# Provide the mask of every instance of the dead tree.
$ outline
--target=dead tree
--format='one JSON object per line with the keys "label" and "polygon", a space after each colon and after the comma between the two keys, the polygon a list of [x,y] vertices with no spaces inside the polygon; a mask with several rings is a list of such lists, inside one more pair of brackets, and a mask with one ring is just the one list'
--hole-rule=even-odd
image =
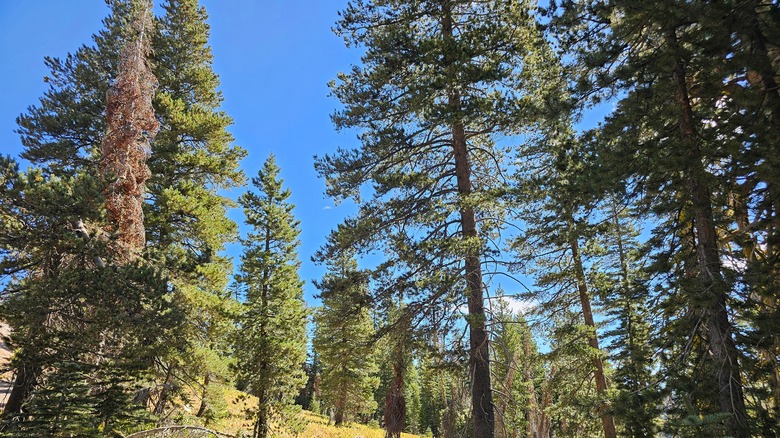
{"label": "dead tree", "polygon": [[137,13],[130,29],[131,35],[121,51],[117,77],[107,94],[106,114],[107,130],[101,145],[100,175],[109,182],[105,189],[105,203],[109,222],[107,230],[112,235],[119,261],[126,262],[134,260],[146,245],[143,210],[143,198],[146,180],[151,176],[147,161],[151,153],[151,142],[159,129],[159,124],[155,117],[152,101],[157,82],[150,69],[147,58],[150,51],[150,33],[153,25],[151,3]]}

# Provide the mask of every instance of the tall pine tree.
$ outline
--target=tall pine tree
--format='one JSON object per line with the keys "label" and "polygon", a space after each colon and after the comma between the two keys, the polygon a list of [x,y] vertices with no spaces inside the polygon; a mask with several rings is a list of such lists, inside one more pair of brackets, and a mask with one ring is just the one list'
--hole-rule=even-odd
{"label": "tall pine tree", "polygon": [[[148,164],[152,173],[146,182],[147,196],[144,206],[144,225],[148,246],[141,258],[159,267],[173,293],[173,306],[186,309],[188,324],[179,326],[185,333],[170,337],[169,349],[157,351],[160,379],[150,385],[157,390],[143,392],[154,396],[145,398],[160,414],[167,409],[171,389],[180,388],[182,380],[195,386],[211,387],[214,383],[228,378],[225,338],[233,323],[224,312],[231,304],[226,289],[231,264],[218,253],[235,234],[235,226],[225,215],[226,208],[234,204],[218,191],[244,182],[237,165],[244,152],[234,145],[226,129],[232,120],[218,109],[221,102],[216,75],[212,71],[205,11],[194,1],[171,1],[162,5],[166,15],[148,30],[153,33],[151,63],[159,84],[154,99],[154,112],[162,127],[152,144]],[[107,126],[103,115],[108,88],[116,79],[120,50],[129,34],[134,10],[146,1],[110,1],[111,13],[104,21],[105,27],[95,36],[93,45],[86,45],[63,59],[47,58],[49,89],[38,104],[19,117],[19,129],[25,149],[21,156],[41,168],[38,178],[55,182],[59,186],[76,184],[79,188],[68,189],[74,197],[59,204],[65,232],[81,236],[96,236],[101,220],[101,183],[92,181],[97,173],[100,146]],[[100,239],[91,239],[88,246],[102,245]],[[54,251],[59,245],[51,242],[46,245]],[[207,406],[202,403],[199,412],[208,413]],[[47,263],[61,264],[54,258]],[[24,382],[36,381],[20,376]],[[14,410],[22,405],[13,402]]]}
{"label": "tall pine tree", "polygon": [[[112,14],[105,22],[107,28],[95,38],[95,48],[85,47],[65,60],[47,59],[53,75],[52,87],[38,104],[18,119],[26,157],[37,166],[22,174],[11,165],[5,166],[0,203],[4,219],[2,275],[13,275],[5,287],[1,312],[14,330],[10,344],[16,349],[13,364],[18,377],[5,409],[3,431],[13,436],[29,434],[43,436],[99,436],[144,420],[132,399],[153,365],[154,358],[167,350],[164,340],[178,336],[181,315],[171,303],[171,291],[166,278],[145,260],[134,260],[145,245],[138,201],[143,195],[144,165],[132,163],[137,176],[111,165],[98,172],[98,156],[109,156],[125,145],[141,160],[148,153],[144,131],[154,131],[155,122],[150,100],[155,82],[148,72],[146,54],[152,27],[150,2],[144,1],[112,2]],[[113,195],[133,197],[136,208],[126,217],[104,214]],[[107,99],[87,84],[91,73],[117,78]],[[127,137],[112,137],[98,154],[104,127],[110,126]],[[122,228],[136,230],[133,238],[123,243]],[[103,106],[106,117],[89,117],[90,112]],[[127,107],[139,108],[138,118],[127,117]],[[103,59],[98,58],[100,50],[114,50]],[[124,252],[129,241],[134,258]]]}
{"label": "tall pine tree", "polygon": [[162,127],[152,145],[152,154],[149,165],[152,174],[147,184],[150,198],[145,207],[146,223],[150,257],[163,268],[179,292],[175,299],[188,313],[186,335],[180,339],[181,345],[159,360],[157,384],[159,391],[152,403],[156,412],[162,414],[189,402],[174,396],[189,385],[201,389],[202,402],[197,411],[198,416],[212,416],[220,414],[209,409],[208,401],[221,386],[227,385],[232,377],[229,368],[229,337],[233,327],[231,309],[236,305],[227,289],[232,267],[232,262],[221,254],[225,244],[236,238],[236,225],[225,213],[236,204],[220,191],[243,185],[245,177],[237,164],[246,151],[233,144],[233,136],[226,130],[233,120],[220,108],[223,99],[219,90],[219,79],[212,69],[213,57],[208,42],[210,31],[205,10],[197,0],[170,0],[162,3],[163,14],[158,20],[153,46],[154,73],[160,83],[153,103]]}
{"label": "tall pine tree", "polygon": [[[360,203],[360,213],[342,226],[328,251],[335,252],[346,247],[366,252],[382,247],[391,258],[384,267],[397,270],[398,276],[386,275],[387,282],[377,287],[377,294],[414,289],[423,293],[407,296],[416,315],[423,320],[440,301],[459,300],[467,301],[470,350],[473,431],[475,438],[493,437],[493,398],[491,390],[482,267],[490,236],[503,226],[503,214],[499,196],[508,164],[505,150],[495,145],[495,136],[515,132],[535,114],[530,108],[539,103],[529,96],[533,81],[525,68],[542,59],[545,45],[529,15],[530,5],[524,2],[439,0],[429,1],[353,2],[344,11],[335,31],[350,45],[364,46],[362,64],[341,75],[331,90],[346,107],[332,117],[338,129],[360,128],[362,147],[319,159],[316,166],[328,182],[328,193],[338,199],[350,198],[361,201],[361,189],[371,183],[370,200]],[[440,287],[418,287],[426,283]]]}
{"label": "tall pine tree", "polygon": [[244,209],[247,224],[253,228],[243,241],[244,247],[240,271],[236,278],[240,284],[245,297],[240,310],[234,345],[236,364],[240,379],[248,384],[249,392],[258,397],[258,405],[253,409],[255,438],[270,437],[272,419],[278,423],[290,421],[296,411],[293,407],[294,399],[306,382],[303,366],[306,359],[306,333],[307,313],[303,299],[303,283],[298,274],[300,263],[297,255],[299,224],[293,214],[293,205],[288,202],[290,191],[283,188],[275,158],[272,154],[252,181],[257,191],[244,193],[239,200]]}

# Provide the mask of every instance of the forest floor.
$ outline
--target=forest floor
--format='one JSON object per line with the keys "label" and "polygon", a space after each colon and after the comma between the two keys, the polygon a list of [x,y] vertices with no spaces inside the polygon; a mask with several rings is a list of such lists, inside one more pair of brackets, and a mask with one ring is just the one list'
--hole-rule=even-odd
{"label": "forest floor", "polygon": [[[350,423],[337,427],[325,416],[304,410],[299,414],[305,428],[297,435],[284,430],[284,427],[276,427],[272,436],[280,438],[304,437],[309,438],[385,438],[385,432],[379,428],[356,423]],[[247,407],[255,405],[256,399],[236,390],[230,390],[225,394],[229,415],[225,418],[219,420],[217,424],[209,426],[223,433],[236,434],[240,430],[251,431],[251,423],[244,414]],[[420,438],[416,435],[403,433],[401,438]]]}
{"label": "forest floor", "polygon": [[[296,436],[311,438],[385,438],[385,433],[382,429],[357,423],[351,423],[337,427],[325,416],[308,411],[303,411],[299,414],[305,430]],[[228,415],[206,426],[215,430],[232,435],[237,434],[240,430],[251,431],[252,427],[251,421],[247,420],[245,413],[248,407],[253,406],[256,402],[255,398],[235,389],[229,389],[224,394]],[[10,335],[10,328],[5,323],[0,323],[0,412],[4,406],[6,399],[10,391],[13,375],[9,372],[3,372],[7,367],[12,352],[1,338]],[[296,437],[283,427],[277,427],[273,436],[280,438]],[[401,438],[418,438],[418,436],[404,433]],[[197,406],[197,400],[193,399],[190,405]]]}

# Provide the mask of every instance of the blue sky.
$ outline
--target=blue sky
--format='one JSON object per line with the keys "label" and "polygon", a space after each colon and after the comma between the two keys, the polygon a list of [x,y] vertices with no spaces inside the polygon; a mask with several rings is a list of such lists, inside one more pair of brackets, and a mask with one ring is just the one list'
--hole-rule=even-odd
{"label": "blue sky", "polygon": [[[313,295],[317,292],[310,281],[322,277],[325,270],[311,262],[310,257],[325,240],[328,234],[354,207],[347,203],[336,206],[323,195],[325,187],[313,169],[313,156],[334,152],[338,146],[353,147],[358,145],[355,132],[335,132],[329,116],[340,104],[329,95],[327,83],[359,60],[360,49],[347,49],[331,29],[348,0],[200,0],[208,11],[215,72],[220,76],[224,98],[223,107],[236,123],[229,128],[238,144],[249,152],[242,165],[248,177],[254,176],[270,152],[275,154],[286,184],[290,189],[302,230],[300,256],[307,301],[314,305]],[[84,44],[91,44],[91,35],[102,27],[101,19],[109,12],[104,0],[39,0],[27,2],[0,0],[0,53],[5,64],[0,70],[0,81],[6,85],[0,105],[0,153],[16,156],[21,150],[21,142],[15,132],[15,119],[27,106],[35,104],[47,88],[42,79],[47,73],[43,61],[45,56],[63,56]],[[593,126],[612,105],[608,104],[587,115],[580,128]],[[227,252],[237,261],[241,246],[231,243]],[[531,286],[529,282],[524,285],[505,284],[508,293]],[[242,223],[243,215],[237,208],[229,214],[238,223]],[[242,192],[236,189],[229,195],[235,198]]]}
{"label": "blue sky", "polygon": [[[292,197],[302,229],[300,255],[303,264],[301,275],[307,281],[306,290],[307,302],[316,291],[310,280],[320,278],[325,269],[313,265],[310,260],[312,253],[324,242],[328,233],[351,209],[349,205],[334,206],[323,194],[325,187],[313,169],[313,156],[335,151],[338,146],[353,146],[357,144],[355,133],[336,133],[328,117],[338,105],[337,100],[328,96],[327,83],[359,60],[359,50],[347,49],[331,29],[347,0],[206,0],[201,2],[208,11],[215,71],[220,77],[225,100],[223,107],[236,121],[229,129],[248,155],[241,165],[249,177],[254,175],[270,152],[275,154]],[[44,56],[62,56],[92,42],[90,36],[102,27],[101,20],[109,11],[103,0],[39,0],[27,2],[0,0],[0,51],[4,64],[0,71],[0,81],[6,85],[0,105],[0,153],[16,156],[21,150],[21,142],[15,132],[15,119],[28,106],[36,103],[46,88],[42,78],[47,73],[43,61]],[[243,216],[239,211],[233,211],[230,216],[239,223]],[[241,248],[231,244],[228,253],[237,256]],[[237,190],[230,194],[235,197],[241,192]]]}

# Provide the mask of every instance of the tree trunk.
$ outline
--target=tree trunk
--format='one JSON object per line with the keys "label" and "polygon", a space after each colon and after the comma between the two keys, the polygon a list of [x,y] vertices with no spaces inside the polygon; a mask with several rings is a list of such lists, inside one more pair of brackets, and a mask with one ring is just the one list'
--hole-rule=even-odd
{"label": "tree trunk", "polygon": [[594,375],[598,394],[602,400],[599,410],[605,438],[616,438],[616,431],[613,416],[608,412],[607,397],[607,384],[604,369],[603,362],[600,356],[601,352],[599,346],[595,323],[591,306],[590,298],[581,258],[577,236],[573,228],[573,220],[569,216],[571,238],[569,243],[571,248],[582,311],[585,323],[590,329],[588,336],[588,343],[592,350],[591,354],[597,354],[592,360]]}
{"label": "tree trunk", "polygon": [[[480,253],[475,212],[467,200],[472,191],[471,170],[464,124],[457,117],[461,110],[461,99],[460,92],[454,84],[455,76],[450,74],[452,81],[449,91],[448,102],[454,120],[450,125],[455,163],[455,173],[460,204],[460,222],[463,241],[467,248],[465,258],[465,275],[468,298],[468,318],[470,347],[469,356],[472,392],[473,438],[494,438],[494,411],[490,378],[489,351],[489,340],[487,335],[480,258]],[[449,47],[453,40],[453,24],[450,10],[445,5],[442,17],[442,30],[444,39]],[[445,51],[445,66],[450,68],[452,63]]]}
{"label": "tree trunk", "polygon": [[23,405],[36,383],[37,379],[38,370],[22,364],[17,370],[17,374],[13,386],[6,403],[4,410],[3,415],[7,420],[16,415],[21,414]]}
{"label": "tree trunk", "polygon": [[445,411],[442,419],[443,437],[446,438],[456,438],[457,434],[455,425],[457,413],[456,412],[456,396],[454,387],[451,383],[450,388],[450,397],[446,400]]}
{"label": "tree trunk", "polygon": [[334,407],[335,411],[334,416],[334,425],[338,426],[342,425],[344,421],[344,414],[346,402],[345,397],[347,396],[341,396],[337,402],[336,402]]}
{"label": "tree trunk", "polygon": [[207,399],[207,393],[208,386],[210,382],[210,374],[206,373],[204,380],[200,406],[197,412],[196,417],[202,417],[205,413],[208,406]]}
{"label": "tree trunk", "polygon": [[267,438],[269,432],[268,399],[268,395],[267,390],[262,390],[257,394],[258,398],[258,408],[256,424],[255,425],[254,438]]}
{"label": "tree trunk", "polygon": [[173,374],[173,367],[170,365],[167,371],[165,380],[160,391],[158,400],[154,410],[154,415],[161,416],[164,412],[167,404],[168,396],[172,384],[171,382]]}
{"label": "tree trunk", "polygon": [[702,154],[698,144],[694,120],[687,83],[686,68],[684,61],[680,55],[676,33],[673,29],[666,32],[666,42],[675,53],[675,62],[673,74],[676,84],[676,97],[680,112],[680,132],[683,145],[688,148],[688,195],[692,208],[696,241],[698,276],[702,290],[706,297],[704,307],[706,328],[708,336],[707,342],[714,364],[714,373],[713,378],[718,388],[718,398],[716,402],[721,412],[731,415],[725,422],[726,429],[736,438],[750,437],[739,366],[738,353],[732,336],[727,307],[727,286],[723,277],[711,200],[711,191],[707,184],[707,173],[702,162]]}
{"label": "tree trunk", "polygon": [[[393,375],[388,393],[387,392],[384,418],[387,438],[400,438],[402,433],[405,421],[405,400],[403,391],[404,387],[404,373],[403,364],[393,364]],[[401,356],[400,361],[405,360]]]}

